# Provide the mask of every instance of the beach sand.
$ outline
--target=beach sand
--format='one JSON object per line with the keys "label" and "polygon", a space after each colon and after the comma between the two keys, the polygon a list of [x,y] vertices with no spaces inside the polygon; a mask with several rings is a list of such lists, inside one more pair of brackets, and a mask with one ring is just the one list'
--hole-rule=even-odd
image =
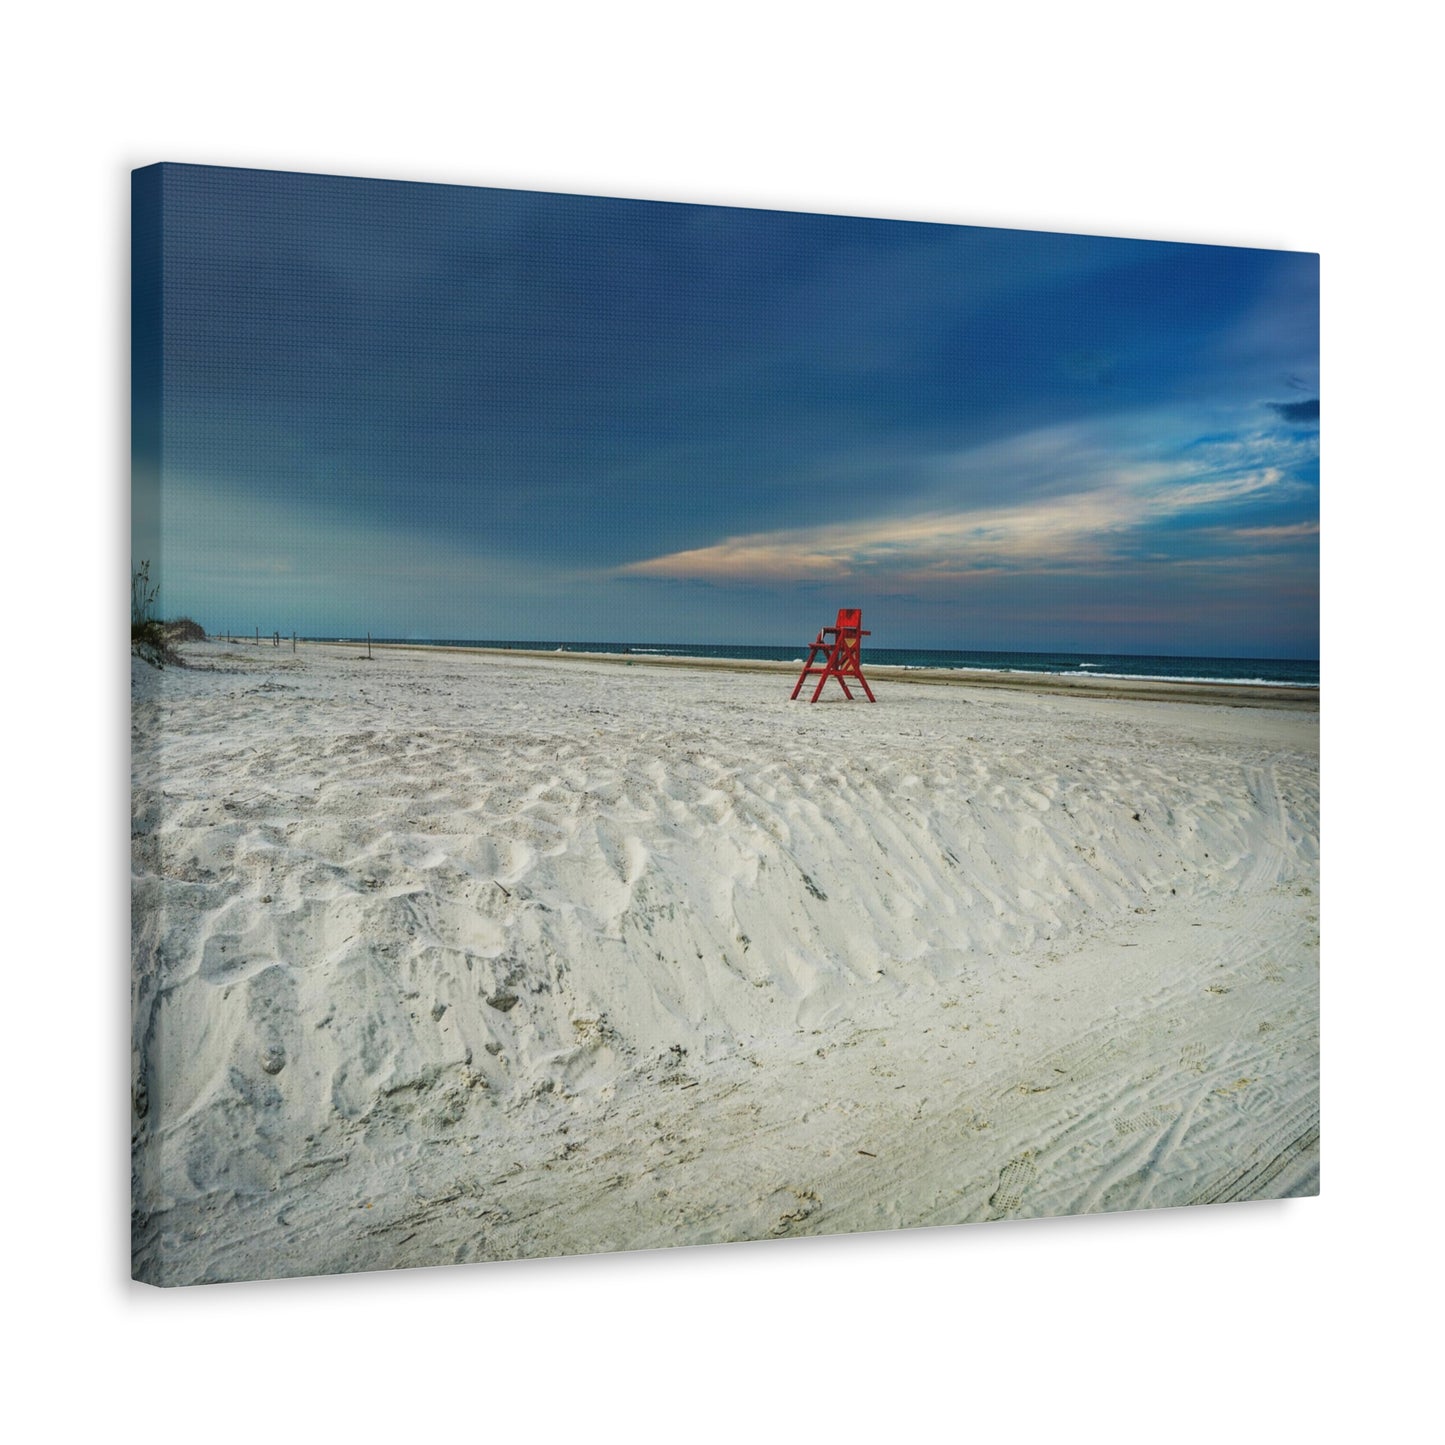
{"label": "beach sand", "polygon": [[936,679],[867,669],[880,702],[789,702],[789,667],[690,667],[403,648],[186,645],[187,670],[133,667],[134,1273],[165,1285],[1143,1208],[1318,1192],[1318,696],[1145,687],[1045,687],[1030,679]]}

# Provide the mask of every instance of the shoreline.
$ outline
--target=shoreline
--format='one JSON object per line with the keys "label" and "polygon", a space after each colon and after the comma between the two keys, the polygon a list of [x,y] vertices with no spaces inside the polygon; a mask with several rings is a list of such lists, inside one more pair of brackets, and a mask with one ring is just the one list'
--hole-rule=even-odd
{"label": "shoreline", "polygon": [[[1262,707],[1317,712],[1320,704],[1320,687],[1153,678],[1125,679],[1042,673],[916,668],[871,663],[864,668],[870,681],[950,687],[977,688],[1082,696],[1104,700],[1177,702],[1242,707]],[[798,663],[760,659],[707,658],[526,649],[466,647],[430,643],[372,642],[371,651],[441,653],[498,658],[522,658],[554,662],[693,669],[797,677]],[[348,651],[365,650],[369,643],[349,639],[332,642],[304,641],[299,644],[309,648],[342,648]]]}

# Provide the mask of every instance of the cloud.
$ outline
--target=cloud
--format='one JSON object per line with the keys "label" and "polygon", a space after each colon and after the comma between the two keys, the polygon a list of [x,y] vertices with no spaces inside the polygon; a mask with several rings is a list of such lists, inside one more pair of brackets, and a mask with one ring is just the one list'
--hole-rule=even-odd
{"label": "cloud", "polygon": [[[1312,505],[1312,491],[1291,473],[1306,454],[1297,443],[1247,435],[1175,448],[1173,456],[1151,456],[1137,437],[1123,442],[1082,428],[1050,428],[938,461],[931,491],[913,499],[911,512],[729,536],[705,546],[642,559],[618,569],[618,576],[746,585],[786,585],[813,579],[873,577],[881,586],[921,586],[999,572],[1051,574],[1095,572],[1141,561],[1141,543],[1166,561],[1177,555],[1177,535],[1252,509],[1285,506]],[[1294,530],[1284,527],[1273,540],[1285,540]],[[1267,539],[1264,527],[1246,542]]]}
{"label": "cloud", "polygon": [[1237,538],[1250,541],[1279,542],[1289,542],[1319,536],[1320,529],[1318,521],[1302,521],[1297,523],[1234,529],[1232,535]]}
{"label": "cloud", "polygon": [[1293,424],[1302,424],[1320,421],[1320,403],[1318,398],[1295,402],[1269,402],[1268,406],[1284,420]]}
{"label": "cloud", "polygon": [[830,542],[809,532],[781,532],[729,538],[711,546],[679,552],[626,565],[619,569],[619,575],[722,582],[742,579],[769,582],[797,582],[813,577],[838,576],[841,556],[851,548],[849,543]]}
{"label": "cloud", "polygon": [[1280,473],[1268,470],[1192,486],[1104,487],[1035,504],[893,518],[731,537],[711,546],[639,561],[619,569],[622,575],[717,582],[787,583],[814,577],[849,577],[877,570],[897,580],[940,579],[993,569],[1062,571],[1101,567],[1122,556],[1127,535],[1198,510],[1242,500],[1280,486]]}

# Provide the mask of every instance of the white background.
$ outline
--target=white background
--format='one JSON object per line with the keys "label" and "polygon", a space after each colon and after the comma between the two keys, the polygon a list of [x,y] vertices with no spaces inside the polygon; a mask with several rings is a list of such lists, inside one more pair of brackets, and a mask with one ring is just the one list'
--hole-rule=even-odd
{"label": "white background", "polygon": [[[5,631],[5,940],[11,980],[3,1022],[9,1406],[27,1439],[102,1433],[159,1441],[384,1438],[959,1438],[1111,1434],[1174,1440],[1403,1432],[1424,1391],[1436,1302],[1434,1061],[1439,995],[1438,741],[1424,709],[1437,675],[1439,268],[1430,202],[1439,183],[1437,81],[1408,6],[1375,3],[1348,26],[1305,4],[1035,4],[1025,7],[788,5],[280,5],[265,0],[231,10],[164,4],[33,9],[7,20],[4,382],[9,623]],[[128,169],[162,159],[1314,250],[1324,256],[1324,1193],[1319,1200],[169,1292],[129,1284],[127,1107],[126,366]]]}

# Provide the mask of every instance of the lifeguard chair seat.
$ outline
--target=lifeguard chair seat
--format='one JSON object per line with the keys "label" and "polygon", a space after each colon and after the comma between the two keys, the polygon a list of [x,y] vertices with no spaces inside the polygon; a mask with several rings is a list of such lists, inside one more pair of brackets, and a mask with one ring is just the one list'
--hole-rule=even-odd
{"label": "lifeguard chair seat", "polygon": [[[861,609],[839,609],[835,625],[821,629],[810,647],[809,654],[791,695],[791,700],[796,700],[806,678],[813,673],[819,674],[817,684],[809,701],[816,703],[829,677],[835,677],[849,701],[854,698],[846,680],[849,675],[860,684],[869,702],[876,701],[861,668],[861,638],[871,633],[861,628]],[[823,656],[823,662],[814,662],[821,652]]]}

